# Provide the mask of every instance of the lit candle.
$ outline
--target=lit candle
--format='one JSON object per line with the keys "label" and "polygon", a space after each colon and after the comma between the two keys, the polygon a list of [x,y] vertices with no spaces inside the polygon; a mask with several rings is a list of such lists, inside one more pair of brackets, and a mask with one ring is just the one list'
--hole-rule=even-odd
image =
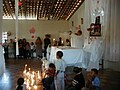
{"label": "lit candle", "polygon": [[38,72],[38,79],[40,80],[41,79],[39,71]]}
{"label": "lit candle", "polygon": [[30,72],[30,67],[29,70]]}
{"label": "lit candle", "polygon": [[31,84],[33,87],[34,83],[34,79],[31,79]]}
{"label": "lit candle", "polygon": [[55,38],[53,38],[53,43],[55,40]]}
{"label": "lit candle", "polygon": [[62,43],[63,45],[63,41],[62,39]]}
{"label": "lit candle", "polygon": [[35,90],[37,90],[37,86],[35,85],[33,86]]}
{"label": "lit candle", "polygon": [[24,84],[27,84],[27,80],[28,79],[24,78]]}
{"label": "lit candle", "polygon": [[29,85],[28,90],[31,90],[31,87]]}
{"label": "lit candle", "polygon": [[26,87],[29,88],[29,79],[27,79],[26,82]]}
{"label": "lit candle", "polygon": [[25,69],[23,72],[23,76],[26,77],[26,75],[27,71]]}
{"label": "lit candle", "polygon": [[35,84],[38,84],[38,75],[36,71],[35,78]]}
{"label": "lit candle", "polygon": [[25,64],[25,71],[27,67],[27,64]]}

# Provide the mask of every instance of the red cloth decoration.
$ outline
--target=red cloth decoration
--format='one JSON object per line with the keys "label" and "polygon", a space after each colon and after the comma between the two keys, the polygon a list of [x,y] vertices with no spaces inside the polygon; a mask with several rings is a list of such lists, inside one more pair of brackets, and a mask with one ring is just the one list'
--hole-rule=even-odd
{"label": "red cloth decoration", "polygon": [[33,36],[32,34],[31,38],[35,38],[34,34]]}
{"label": "red cloth decoration", "polygon": [[19,1],[18,4],[18,6],[21,6],[22,4],[23,3]]}

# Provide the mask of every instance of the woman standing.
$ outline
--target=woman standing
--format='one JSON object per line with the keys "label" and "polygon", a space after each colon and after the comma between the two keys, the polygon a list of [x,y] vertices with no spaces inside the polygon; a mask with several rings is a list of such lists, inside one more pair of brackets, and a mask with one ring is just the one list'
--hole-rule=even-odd
{"label": "woman standing", "polygon": [[35,42],[36,46],[36,57],[41,59],[42,57],[42,41],[40,37],[39,36]]}
{"label": "woman standing", "polygon": [[14,47],[13,40],[11,38],[10,41],[8,45],[9,58],[13,58],[14,56]]}

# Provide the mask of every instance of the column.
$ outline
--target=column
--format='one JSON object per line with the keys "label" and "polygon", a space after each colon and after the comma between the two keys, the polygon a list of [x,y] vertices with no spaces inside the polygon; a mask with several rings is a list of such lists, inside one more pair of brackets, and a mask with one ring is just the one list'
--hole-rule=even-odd
{"label": "column", "polygon": [[19,55],[18,42],[18,30],[19,32],[18,27],[18,0],[15,0],[15,19],[16,17],[15,22],[15,26],[16,38],[16,55]]}
{"label": "column", "polygon": [[4,73],[5,67],[5,61],[2,47],[2,21],[3,9],[3,5],[2,7],[3,3],[3,0],[0,0],[0,76]]}

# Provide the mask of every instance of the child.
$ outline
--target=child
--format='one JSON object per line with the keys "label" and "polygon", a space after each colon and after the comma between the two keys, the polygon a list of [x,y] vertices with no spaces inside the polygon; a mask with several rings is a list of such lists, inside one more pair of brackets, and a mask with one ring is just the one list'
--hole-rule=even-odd
{"label": "child", "polygon": [[[54,82],[55,70],[56,72],[55,66],[52,62],[51,64],[50,62],[48,70],[46,70],[44,77],[44,79],[42,81],[43,85],[45,88],[43,89],[48,90],[55,90]],[[48,77],[45,77],[46,76]]]}
{"label": "child", "polygon": [[90,90],[100,90],[100,78],[98,76],[98,70],[94,68],[92,69],[91,70],[91,74],[92,78],[91,82],[92,86],[91,86]]}
{"label": "child", "polygon": [[100,80],[98,76],[98,70],[94,68],[90,70],[92,71],[87,75],[87,80],[86,87],[90,89],[88,90],[101,90],[100,87]]}
{"label": "child", "polygon": [[50,43],[47,48],[47,60],[51,59],[50,58],[51,47]]}
{"label": "child", "polygon": [[56,67],[56,71],[55,82],[55,86],[56,90],[65,90],[64,76],[65,68],[66,67],[65,62],[62,58],[63,56],[63,52],[62,51],[58,51],[56,54],[57,61],[56,59],[55,62],[54,62]]}
{"label": "child", "polygon": [[82,90],[83,87],[85,87],[85,81],[84,77],[82,73],[82,68],[74,67],[73,70],[76,74],[73,81],[72,82],[73,87],[74,85],[74,90]]}
{"label": "child", "polygon": [[26,58],[29,59],[31,55],[30,50],[30,46],[29,42],[26,42]]}
{"label": "child", "polygon": [[71,44],[69,39],[66,39],[66,46],[71,46]]}
{"label": "child", "polygon": [[26,87],[24,83],[24,79],[23,78],[19,78],[17,81],[17,86],[16,90],[26,90]]}
{"label": "child", "polygon": [[34,54],[35,46],[33,42],[32,41],[30,45],[31,53],[31,58],[34,58]]}

